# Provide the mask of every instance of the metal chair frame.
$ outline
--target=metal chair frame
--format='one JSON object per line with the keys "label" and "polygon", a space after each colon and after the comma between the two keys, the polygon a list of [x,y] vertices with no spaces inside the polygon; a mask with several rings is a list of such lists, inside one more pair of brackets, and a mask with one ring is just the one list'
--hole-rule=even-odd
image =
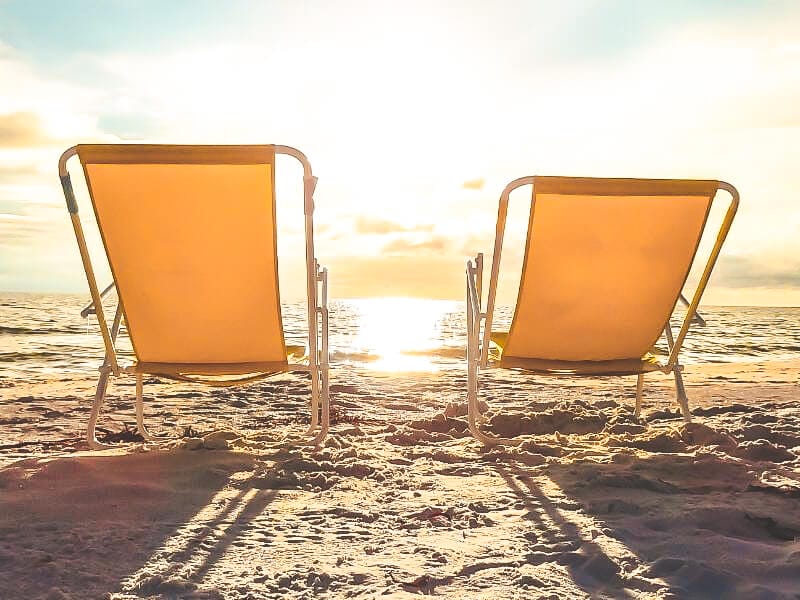
{"label": "metal chair frame", "polygon": [[[329,353],[328,273],[327,268],[320,268],[314,252],[313,222],[314,200],[313,196],[317,180],[305,155],[297,149],[276,144],[274,153],[294,157],[303,167],[307,286],[308,364],[290,362],[286,368],[268,375],[286,372],[309,372],[311,377],[311,424],[302,437],[312,436],[309,442],[318,446],[327,435],[330,425]],[[149,433],[144,424],[143,395],[143,373],[136,371],[135,364],[120,366],[115,346],[124,314],[122,305],[118,301],[110,328],[103,307],[103,299],[117,284],[113,281],[103,291],[99,290],[87,246],[66,161],[78,154],[78,146],[73,146],[62,154],[59,161],[59,175],[88,283],[91,300],[81,311],[81,317],[96,314],[105,348],[105,357],[99,369],[100,374],[93,402],[86,434],[87,442],[92,449],[112,447],[96,439],[96,426],[111,376],[136,375],[136,395],[135,406],[138,431],[147,442],[159,439]]]}
{"label": "metal chair frame", "polygon": [[[486,445],[502,444],[513,445],[522,442],[490,435],[480,430],[479,425],[485,418],[479,407],[479,372],[484,369],[501,368],[498,362],[490,359],[489,349],[496,298],[498,277],[510,194],[516,189],[526,185],[535,186],[535,177],[530,176],[517,179],[509,183],[502,192],[499,203],[494,249],[486,307],[482,310],[483,274],[483,254],[479,253],[475,258],[467,261],[466,274],[467,358],[468,382],[468,423],[470,432],[477,440]],[[739,203],[739,193],[730,183],[718,182],[717,191],[723,190],[730,194],[731,200],[700,279],[690,302],[681,292],[679,299],[687,308],[678,335],[674,338],[669,316],[663,328],[669,351],[668,360],[657,370],[674,375],[678,402],[684,421],[691,422],[688,400],[682,376],[683,367],[679,362],[679,353],[691,324],[705,325],[705,320],[696,312],[724,241],[729,231]],[[639,418],[642,402],[644,373],[638,373],[634,417]],[[537,197],[533,193],[531,202],[535,203]]]}

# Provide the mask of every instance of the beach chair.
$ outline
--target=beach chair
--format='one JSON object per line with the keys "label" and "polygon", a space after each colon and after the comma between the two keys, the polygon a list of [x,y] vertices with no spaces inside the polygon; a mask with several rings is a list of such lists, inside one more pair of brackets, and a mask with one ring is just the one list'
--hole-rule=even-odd
{"label": "beach chair", "polygon": [[[580,376],[637,375],[635,417],[640,415],[644,374],[657,371],[674,374],[680,411],[687,422],[691,419],[678,356],[691,323],[704,323],[696,311],[739,204],[739,194],[731,184],[717,181],[579,178],[534,176],[514,180],[503,190],[499,204],[495,242],[486,306],[482,307],[483,254],[467,262],[467,300],[468,421],[471,434],[485,445],[514,442],[482,432],[477,425],[484,420],[478,400],[478,374],[488,368],[518,369],[545,375]],[[500,263],[510,192],[525,185],[533,186],[525,251],[517,301],[509,331],[493,331],[493,320]],[[669,322],[680,298],[718,189],[730,193],[730,202],[695,290],[688,305],[676,337]],[[670,353],[660,363],[652,351],[663,331]]]}
{"label": "beach chair", "polygon": [[[104,447],[96,438],[95,429],[110,376],[133,375],[136,381],[136,418],[139,433],[147,440],[153,439],[143,424],[143,379],[145,375],[217,386],[240,385],[283,372],[308,371],[311,384],[311,425],[306,433],[316,445],[326,436],[329,425],[327,270],[320,268],[314,255],[313,220],[315,179],[307,158],[293,147],[281,146],[122,145],[78,145],[66,150],[59,160],[59,173],[92,299],[81,315],[96,314],[106,351],[86,433],[91,448]],[[275,188],[275,155],[286,155],[297,159],[303,166],[308,345],[287,346],[282,323],[278,275]],[[79,157],[113,280],[103,291],[99,291],[66,164],[73,155]],[[123,318],[132,344],[135,362],[122,367],[115,344]],[[118,300],[110,325],[103,309],[103,297],[116,288]]]}

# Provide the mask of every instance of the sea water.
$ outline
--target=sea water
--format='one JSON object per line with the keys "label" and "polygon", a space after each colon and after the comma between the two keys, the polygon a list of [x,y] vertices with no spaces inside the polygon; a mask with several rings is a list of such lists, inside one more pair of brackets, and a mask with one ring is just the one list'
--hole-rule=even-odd
{"label": "sea water", "polygon": [[[332,366],[373,372],[400,373],[464,370],[466,335],[464,302],[403,298],[335,300],[330,303],[330,354]],[[103,344],[96,317],[81,318],[79,312],[88,299],[83,295],[20,293],[0,293],[0,379],[19,381],[45,380],[58,376],[94,376],[103,356]],[[692,327],[684,345],[681,358],[685,363],[773,361],[800,357],[800,308],[744,307],[707,306],[700,309],[707,325]],[[305,302],[294,302],[283,305],[284,327],[288,344],[304,342],[307,321]],[[499,307],[494,320],[498,328],[508,326],[513,311],[508,307]],[[122,357],[133,360],[130,343],[123,327],[117,347]],[[110,317],[113,311],[114,298],[108,298],[106,310]],[[666,347],[663,338],[658,344],[664,351]]]}

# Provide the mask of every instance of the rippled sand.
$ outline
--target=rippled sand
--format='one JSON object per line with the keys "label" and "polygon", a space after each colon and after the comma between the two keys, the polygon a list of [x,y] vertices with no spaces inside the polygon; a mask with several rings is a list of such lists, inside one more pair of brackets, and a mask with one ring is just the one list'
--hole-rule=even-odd
{"label": "rippled sand", "polygon": [[[800,584],[800,361],[694,367],[686,374],[696,423],[684,426],[676,413],[668,378],[656,375],[646,384],[644,420],[632,420],[634,379],[564,380],[522,377],[507,370],[485,380],[483,395],[492,410],[488,428],[500,435],[526,435],[521,448],[485,450],[465,432],[462,373],[383,374],[340,367],[333,374],[337,422],[323,449],[281,448],[283,433],[303,428],[308,383],[296,375],[230,390],[156,384],[146,386],[148,423],[158,432],[189,435],[156,445],[126,444],[118,450],[88,453],[81,439],[90,404],[91,381],[71,379],[30,384],[11,382],[0,388],[0,598],[159,598],[401,598],[427,594],[448,598],[797,598]],[[113,387],[102,427],[115,432],[133,424],[132,385]]]}

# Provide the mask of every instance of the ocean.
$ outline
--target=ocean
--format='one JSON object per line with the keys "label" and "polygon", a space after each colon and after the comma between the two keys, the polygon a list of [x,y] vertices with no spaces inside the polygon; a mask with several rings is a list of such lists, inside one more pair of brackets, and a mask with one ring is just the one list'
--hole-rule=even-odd
{"label": "ocean", "polygon": [[[344,367],[371,373],[464,372],[465,334],[464,302],[400,298],[376,299],[335,300],[330,303],[330,346],[332,368]],[[94,377],[103,355],[103,345],[95,317],[84,319],[79,316],[80,309],[88,300],[84,295],[18,293],[1,293],[0,298],[0,381],[43,381],[58,377]],[[708,324],[704,327],[693,326],[682,353],[683,363],[775,361],[800,357],[800,308],[744,307],[724,307],[710,306],[700,309]],[[287,342],[303,342],[306,307],[302,302],[284,304],[283,313]],[[500,328],[510,321],[512,308],[500,306],[495,320]],[[124,329],[118,344],[122,356],[133,357]]]}

